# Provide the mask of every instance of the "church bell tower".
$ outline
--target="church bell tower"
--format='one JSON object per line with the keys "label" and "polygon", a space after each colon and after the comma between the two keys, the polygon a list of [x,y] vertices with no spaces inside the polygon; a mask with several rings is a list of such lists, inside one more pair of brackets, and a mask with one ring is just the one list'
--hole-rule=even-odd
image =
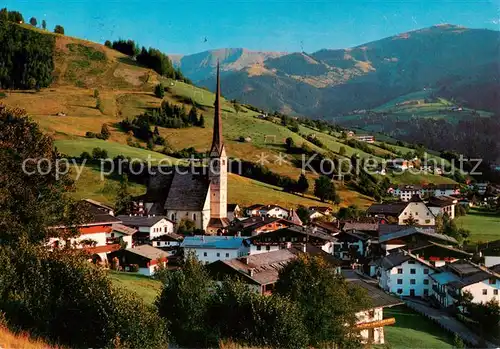
{"label": "church bell tower", "polygon": [[211,220],[218,220],[227,221],[227,158],[222,133],[222,121],[220,103],[220,72],[219,61],[217,64],[217,80],[216,93],[214,107],[214,121],[213,138],[210,153],[209,169],[210,191],[210,204]]}

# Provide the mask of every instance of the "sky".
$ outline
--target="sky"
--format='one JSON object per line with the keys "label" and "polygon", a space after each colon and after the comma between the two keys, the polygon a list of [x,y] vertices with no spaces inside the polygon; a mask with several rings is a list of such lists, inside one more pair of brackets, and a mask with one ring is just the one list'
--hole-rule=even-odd
{"label": "sky", "polygon": [[102,43],[106,40],[133,39],[142,46],[158,48],[169,54],[190,54],[218,48],[243,47],[251,50],[291,52],[301,51],[312,52],[325,48],[331,49],[352,47],[393,35],[442,23],[449,23],[474,28],[500,29],[500,0],[482,1],[446,0],[321,0],[317,1],[305,0],[269,1],[261,0],[200,0],[196,1],[168,0],[139,1],[135,0],[78,0],[53,0],[49,1],[17,0],[1,0],[0,6],[21,12],[27,22],[33,15],[40,23],[44,18],[51,31],[57,23],[62,25],[68,35]]}

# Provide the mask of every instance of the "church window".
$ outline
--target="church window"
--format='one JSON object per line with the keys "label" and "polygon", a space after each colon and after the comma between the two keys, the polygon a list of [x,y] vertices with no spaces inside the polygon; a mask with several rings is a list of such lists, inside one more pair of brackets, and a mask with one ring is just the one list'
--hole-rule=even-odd
{"label": "church window", "polygon": [[196,214],[193,214],[193,220],[196,221]]}
{"label": "church window", "polygon": [[172,213],[171,216],[171,220],[174,221],[175,219],[175,214]]}

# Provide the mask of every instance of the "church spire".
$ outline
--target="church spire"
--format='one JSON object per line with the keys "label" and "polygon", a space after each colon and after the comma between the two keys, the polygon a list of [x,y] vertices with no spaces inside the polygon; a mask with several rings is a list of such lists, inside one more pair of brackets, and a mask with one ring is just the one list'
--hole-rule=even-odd
{"label": "church spire", "polygon": [[222,124],[221,112],[220,105],[220,68],[219,61],[217,61],[217,78],[216,93],[214,107],[214,120],[213,139],[211,149],[211,153],[216,152],[220,155],[223,147]]}

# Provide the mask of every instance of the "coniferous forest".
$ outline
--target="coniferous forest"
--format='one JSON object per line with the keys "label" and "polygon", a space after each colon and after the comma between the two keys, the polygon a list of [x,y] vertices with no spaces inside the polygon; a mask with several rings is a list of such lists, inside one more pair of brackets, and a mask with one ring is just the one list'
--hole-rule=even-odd
{"label": "coniferous forest", "polygon": [[55,37],[34,31],[28,30],[4,20],[0,20],[0,63],[0,88],[29,89],[47,87],[52,81],[52,74],[54,69],[53,54],[55,43]]}

